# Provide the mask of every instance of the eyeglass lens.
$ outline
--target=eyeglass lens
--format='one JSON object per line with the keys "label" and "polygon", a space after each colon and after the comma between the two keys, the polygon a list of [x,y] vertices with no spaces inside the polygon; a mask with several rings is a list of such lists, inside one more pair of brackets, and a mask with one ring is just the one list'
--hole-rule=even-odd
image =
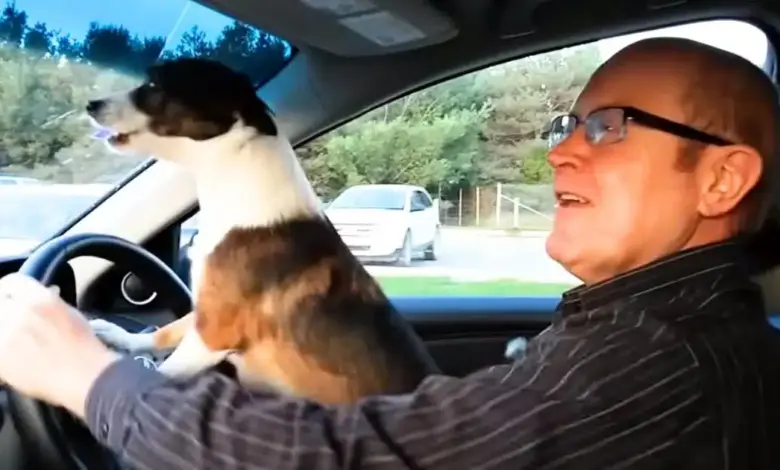
{"label": "eyeglass lens", "polygon": [[[623,138],[625,134],[625,115],[622,109],[614,108],[606,108],[594,112],[587,116],[585,120],[585,136],[588,142],[592,144],[604,144],[617,142]],[[548,139],[548,147],[552,148],[557,145],[575,131],[579,122],[578,117],[567,114],[555,117],[552,122]]]}

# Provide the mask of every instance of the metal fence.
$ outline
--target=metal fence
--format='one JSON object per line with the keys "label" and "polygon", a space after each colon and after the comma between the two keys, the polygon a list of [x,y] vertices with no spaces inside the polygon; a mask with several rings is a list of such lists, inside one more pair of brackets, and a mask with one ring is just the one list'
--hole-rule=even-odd
{"label": "metal fence", "polygon": [[444,225],[459,226],[474,226],[492,228],[530,230],[550,230],[555,203],[552,184],[500,184],[459,190],[458,196],[452,199],[442,199],[439,204],[440,212],[440,219]]}

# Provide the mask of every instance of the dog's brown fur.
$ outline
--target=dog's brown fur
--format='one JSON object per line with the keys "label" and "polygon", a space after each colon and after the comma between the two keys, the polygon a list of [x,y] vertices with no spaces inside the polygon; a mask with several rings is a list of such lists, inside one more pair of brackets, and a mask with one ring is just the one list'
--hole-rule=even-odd
{"label": "dog's brown fur", "polygon": [[232,349],[240,353],[249,374],[291,394],[308,397],[322,403],[350,403],[366,395],[409,392],[427,375],[437,370],[412,331],[403,323],[375,281],[351,254],[327,221],[301,219],[273,228],[233,229],[208,257],[205,264],[195,312],[155,332],[155,346],[159,348],[175,348],[195,319],[197,329],[207,346],[214,350]]}

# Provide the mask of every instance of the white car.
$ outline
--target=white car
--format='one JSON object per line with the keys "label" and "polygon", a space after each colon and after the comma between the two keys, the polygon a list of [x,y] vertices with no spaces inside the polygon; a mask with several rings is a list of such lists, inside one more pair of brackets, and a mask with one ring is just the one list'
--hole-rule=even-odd
{"label": "white car", "polygon": [[428,260],[435,260],[437,256],[440,223],[437,203],[424,188],[412,185],[396,184],[354,185],[340,193],[327,207],[326,214],[354,255],[362,261],[392,262],[402,266],[409,266],[416,256]]}
{"label": "white car", "polygon": [[40,180],[33,178],[14,176],[8,175],[0,175],[0,185],[4,186],[13,185],[19,185],[42,184],[48,184],[48,182]]}

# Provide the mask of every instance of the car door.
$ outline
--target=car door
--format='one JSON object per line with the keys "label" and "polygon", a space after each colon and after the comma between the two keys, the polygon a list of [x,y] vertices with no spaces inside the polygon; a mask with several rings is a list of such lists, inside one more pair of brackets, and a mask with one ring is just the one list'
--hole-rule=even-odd
{"label": "car door", "polygon": [[411,192],[410,205],[410,215],[412,231],[413,246],[418,247],[429,242],[432,238],[431,230],[427,227],[430,225],[429,221],[430,213],[429,208],[426,204],[422,194],[418,189]]}
{"label": "car door", "polygon": [[422,211],[424,215],[423,228],[424,226],[424,236],[425,244],[433,240],[438,223],[438,212],[430,196],[427,192],[418,190],[416,192],[420,201],[420,202],[425,209]]}

